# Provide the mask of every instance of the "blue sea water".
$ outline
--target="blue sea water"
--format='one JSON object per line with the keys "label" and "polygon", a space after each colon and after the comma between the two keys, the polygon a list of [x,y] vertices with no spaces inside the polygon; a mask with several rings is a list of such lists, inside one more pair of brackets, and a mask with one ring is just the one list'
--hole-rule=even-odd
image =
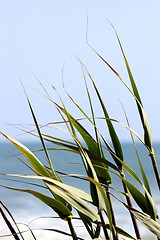
{"label": "blue sea water", "polygon": [[[38,240],[47,239],[64,239],[68,240],[72,238],[52,231],[41,230],[47,228],[63,230],[69,232],[67,223],[55,218],[56,214],[49,208],[29,194],[10,190],[0,187],[0,191],[1,195],[0,199],[10,211],[22,230],[26,231],[24,234],[25,240],[32,240],[33,238],[28,230],[27,224],[33,229]],[[8,143],[1,143],[0,148],[0,184],[8,185],[8,186],[31,189],[44,191],[27,183],[28,180],[20,179],[24,183],[13,181],[18,179],[16,178],[3,175],[2,173],[20,174],[26,174],[33,175],[32,171],[19,160],[22,159],[26,162],[25,158],[23,158],[15,148],[15,147]],[[64,172],[68,174],[75,174],[85,175],[85,171],[82,164],[80,157],[76,154],[64,151],[57,150],[49,151],[52,162],[55,169],[60,172]],[[137,144],[137,149],[145,171],[149,181],[153,196],[159,210],[160,210],[160,199],[148,151],[141,144]],[[112,198],[116,217],[117,225],[134,236],[134,233],[128,211],[114,198]],[[131,143],[123,143],[124,160],[137,174],[141,179],[141,175],[135,151]],[[63,181],[72,186],[80,188],[89,193],[89,186],[88,182],[69,177],[65,177],[61,175]],[[111,173],[113,178],[112,183],[112,193],[122,200],[123,196],[120,196],[115,189],[122,190],[121,182],[119,178],[115,176]],[[9,240],[14,238],[6,235],[10,233],[9,232],[2,218],[0,218],[0,237],[5,236],[1,239]],[[90,239],[87,235],[83,226],[78,220],[74,220],[74,225],[80,237],[86,239]],[[142,239],[156,239],[156,237],[147,230],[140,224],[139,224],[142,234]],[[154,146],[155,153],[158,165],[160,165],[160,143],[155,143]],[[36,150],[41,148],[40,144],[36,142],[26,142],[25,145],[32,150]],[[40,152],[35,152],[35,154],[43,163],[47,165],[44,153]],[[106,158],[112,161],[108,153],[106,151]],[[29,182],[34,183],[40,183],[38,182],[30,179]],[[131,180],[131,178],[126,174],[126,179]],[[49,145],[49,147],[55,147],[50,145]],[[136,182],[133,183],[138,186]]]}

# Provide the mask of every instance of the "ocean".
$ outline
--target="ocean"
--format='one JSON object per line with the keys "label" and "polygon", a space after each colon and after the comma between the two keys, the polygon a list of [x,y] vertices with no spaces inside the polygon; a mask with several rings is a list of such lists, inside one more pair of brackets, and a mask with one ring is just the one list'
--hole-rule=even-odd
{"label": "ocean", "polygon": [[[67,222],[60,220],[52,210],[37,199],[26,193],[17,192],[0,187],[0,191],[1,195],[0,200],[9,210],[18,224],[21,230],[24,231],[23,235],[25,240],[30,240],[34,239],[29,230],[28,225],[33,231],[37,240],[47,239],[48,240],[64,239],[68,240],[73,239],[52,230],[62,230],[69,233]],[[14,181],[12,181],[18,178],[5,177],[2,173],[13,173],[32,174],[32,171],[25,166],[18,158],[23,158],[11,143],[1,142],[0,147],[0,184],[3,184],[14,187],[21,187],[37,189],[35,186],[31,186],[27,184],[26,180],[20,179],[18,180],[23,180],[23,183]],[[82,175],[86,175],[80,158],[77,154],[56,150],[52,151],[49,151],[52,162],[55,169],[60,172],[81,174]],[[154,200],[156,202],[158,210],[160,211],[160,199],[150,159],[148,155],[148,151],[141,144],[137,143],[136,145],[147,176],[149,180]],[[113,198],[113,205],[116,217],[117,226],[118,226],[125,230],[134,236],[134,234],[128,211],[121,206],[117,200]],[[138,175],[141,179],[141,174],[139,168],[138,161],[134,150],[132,144],[125,142],[123,146],[124,157],[125,161]],[[62,177],[62,180],[66,183],[84,190],[89,194],[89,184],[85,181],[84,181],[69,177]],[[74,226],[79,237],[88,240],[90,239],[85,230],[82,223],[77,220],[73,220]],[[13,236],[9,236],[9,232],[1,216],[0,221],[0,238],[7,240],[14,239]],[[155,239],[157,238],[140,224],[139,224],[143,240]],[[113,189],[113,194],[117,194],[114,189],[121,189],[122,191],[120,179],[114,176],[112,185]],[[154,143],[154,148],[157,162],[160,166],[160,143]],[[34,150],[42,148],[38,142],[26,142],[25,144],[29,149]],[[42,152],[34,152],[42,162],[46,161]],[[130,180],[130,178],[126,173],[126,178]],[[109,155],[106,154],[107,159],[110,159]],[[120,194],[116,195],[120,198]],[[37,183],[35,180],[33,182]]]}

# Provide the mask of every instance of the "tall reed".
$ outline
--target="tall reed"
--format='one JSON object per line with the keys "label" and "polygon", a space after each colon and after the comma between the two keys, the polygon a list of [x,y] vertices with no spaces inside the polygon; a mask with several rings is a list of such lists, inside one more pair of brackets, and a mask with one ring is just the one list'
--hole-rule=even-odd
{"label": "tall reed", "polygon": [[[124,80],[120,75],[89,43],[87,37],[87,44],[102,61],[118,78],[130,93],[137,106],[144,135],[143,138],[131,128],[127,114],[124,112],[126,119],[126,124],[120,122],[116,119],[111,118],[108,112],[107,107],[99,91],[95,81],[85,65],[81,60],[76,58],[81,66],[85,84],[86,94],[88,98],[90,113],[85,112],[81,106],[77,103],[67,91],[63,83],[65,91],[71,102],[81,115],[81,119],[71,114],[69,109],[56,90],[54,86],[50,87],[59,95],[60,104],[51,98],[46,89],[41,85],[45,92],[45,96],[59,113],[61,117],[61,122],[56,122],[50,123],[50,126],[62,124],[66,126],[66,130],[70,136],[70,140],[43,132],[39,124],[29,98],[25,92],[30,111],[36,128],[36,133],[32,134],[40,139],[41,144],[47,160],[47,166],[42,163],[26,146],[5,134],[1,132],[1,135],[7,139],[11,143],[24,155],[27,161],[27,166],[33,171],[33,175],[13,174],[5,174],[8,176],[30,179],[37,179],[48,192],[48,194],[43,193],[35,187],[35,191],[31,188],[21,188],[13,187],[1,184],[1,186],[11,190],[25,192],[32,195],[54,210],[61,220],[67,222],[70,233],[63,232],[63,234],[70,235],[74,240],[81,239],[77,234],[72,222],[73,214],[73,207],[76,211],[76,217],[81,220],[91,239],[98,239],[102,234],[104,239],[110,239],[117,240],[122,236],[131,239],[142,239],[137,221],[142,224],[159,239],[160,237],[160,225],[158,222],[158,211],[151,192],[150,184],[145,173],[143,164],[139,156],[135,141],[137,139],[148,149],[153,167],[157,185],[160,189],[160,178],[152,144],[152,137],[151,130],[142,102],[141,98],[119,38],[114,29],[124,60],[127,69],[131,87]],[[66,150],[80,155],[86,174],[85,176],[65,173],[65,168],[63,174],[73,178],[78,178],[82,181],[88,181],[90,185],[89,194],[77,187],[73,187],[64,183],[61,178],[59,173],[54,169],[54,164],[51,160],[47,143],[55,145],[63,151]],[[121,140],[116,131],[115,123],[121,125],[124,129],[128,129],[134,147],[136,152],[139,165],[141,172],[141,177],[125,162]],[[135,236],[131,236],[129,232],[124,231],[121,226],[117,226],[116,215],[115,215],[113,198],[116,198],[124,209],[129,211],[131,218],[130,222],[133,226],[135,232]],[[91,82],[97,97],[97,101],[104,114],[100,117],[96,116],[91,90],[88,86],[88,81]],[[123,190],[117,189],[117,192],[126,197],[125,201],[115,196],[111,190],[115,188],[112,179],[114,175],[122,182]],[[100,132],[98,125],[99,120],[104,122],[104,133]],[[82,123],[84,121],[91,125],[93,131],[89,131]],[[110,155],[113,160],[108,160],[106,150]],[[106,129],[109,135],[109,140],[104,134]],[[138,184],[138,188],[133,184],[134,180]],[[126,177],[124,171],[128,174]],[[133,202],[135,207],[133,209]],[[23,232],[21,234],[23,239]]]}

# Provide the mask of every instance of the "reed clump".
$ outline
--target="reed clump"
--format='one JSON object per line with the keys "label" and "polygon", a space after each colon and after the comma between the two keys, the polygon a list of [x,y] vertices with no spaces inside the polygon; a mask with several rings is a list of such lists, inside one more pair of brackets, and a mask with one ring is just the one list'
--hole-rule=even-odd
{"label": "reed clump", "polygon": [[[70,233],[61,230],[61,234],[68,235],[75,240],[84,238],[77,235],[77,232],[73,225],[72,221],[75,217],[81,221],[91,239],[102,239],[111,239],[115,240],[122,239],[142,239],[139,227],[140,223],[149,231],[153,233],[156,238],[160,239],[160,225],[158,222],[158,212],[150,186],[150,184],[137,150],[136,146],[135,139],[141,142],[148,151],[153,168],[153,175],[156,179],[157,185],[160,191],[160,177],[152,143],[152,135],[151,130],[143,105],[140,95],[119,38],[115,30],[114,30],[119,44],[128,74],[131,88],[127,83],[113,67],[87,42],[88,45],[93,51],[113,73],[120,80],[136,103],[144,136],[141,136],[130,127],[129,119],[125,112],[126,124],[121,123],[116,119],[111,118],[108,112],[107,107],[91,74],[81,60],[77,58],[82,69],[91,116],[83,110],[81,106],[77,104],[67,91],[66,92],[72,103],[78,110],[82,118],[77,118],[71,113],[59,95],[60,103],[51,98],[44,87],[41,85],[45,91],[45,95],[59,113],[62,121],[50,123],[49,126],[64,125],[70,136],[70,140],[45,133],[45,128],[41,129],[32,106],[26,93],[26,96],[36,129],[32,134],[39,138],[47,161],[47,166],[42,163],[26,146],[5,134],[1,132],[1,135],[7,139],[11,143],[24,155],[27,161],[27,166],[33,171],[33,175],[11,174],[5,175],[14,178],[37,179],[48,192],[47,195],[36,189],[34,190],[28,186],[28,188],[18,188],[0,184],[3,187],[16,191],[25,192],[32,195],[54,210],[60,219],[67,222]],[[73,187],[63,182],[59,173],[54,169],[54,164],[51,160],[47,143],[53,144],[53,151],[56,145],[59,150],[72,152],[80,155],[86,174],[87,175],[71,174],[67,174],[64,169],[63,175],[89,182],[89,194],[77,187]],[[122,143],[116,131],[115,124],[119,124],[129,132],[133,146],[135,150],[141,173],[140,177],[125,161]],[[126,232],[122,227],[117,225],[116,217],[113,200],[116,199],[124,210],[130,212],[130,223],[133,227],[135,233],[133,237],[130,232]],[[95,113],[95,108],[87,81],[90,81],[97,96],[97,100],[102,110],[103,116],[97,117]],[[122,184],[123,190],[117,189],[113,191],[114,187],[112,180],[113,176],[116,176]],[[98,121],[104,122],[104,126],[109,134],[109,138],[104,135],[98,128]],[[11,233],[15,239],[24,238],[22,233],[18,233],[9,226]],[[83,124],[84,121],[92,126],[93,131],[91,133]],[[33,238],[37,239],[32,231]],[[50,87],[55,91],[54,85]],[[73,210],[76,210],[76,217]],[[114,194],[117,190],[118,195]],[[136,181],[136,185],[132,184]],[[128,180],[127,176],[130,176]]]}

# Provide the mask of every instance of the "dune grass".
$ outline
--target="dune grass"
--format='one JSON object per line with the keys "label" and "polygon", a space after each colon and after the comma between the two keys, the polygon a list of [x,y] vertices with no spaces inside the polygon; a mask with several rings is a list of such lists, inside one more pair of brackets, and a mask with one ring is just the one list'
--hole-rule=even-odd
{"label": "dune grass", "polygon": [[[73,213],[73,209],[75,209],[78,217],[83,223],[91,239],[98,239],[103,232],[104,239],[110,239],[119,240],[120,236],[132,239],[141,239],[141,234],[138,226],[137,221],[154,234],[156,238],[160,239],[160,225],[158,222],[158,214],[156,205],[150,188],[150,184],[139,156],[135,143],[135,139],[141,142],[148,150],[153,167],[153,175],[157,181],[157,185],[160,190],[160,178],[152,144],[152,137],[151,130],[143,105],[141,98],[119,38],[115,30],[116,35],[128,73],[131,87],[127,83],[113,67],[87,42],[88,45],[102,62],[113,72],[130,93],[131,98],[135,99],[136,105],[138,110],[143,131],[143,136],[141,136],[130,127],[129,119],[125,112],[126,124],[121,123],[116,119],[111,119],[107,107],[96,85],[95,81],[85,65],[81,60],[77,58],[82,69],[91,115],[85,112],[79,104],[66,92],[73,105],[77,108],[81,115],[81,120],[69,112],[68,108],[59,95],[60,103],[55,102],[49,95],[46,89],[41,85],[45,91],[47,99],[52,102],[53,106],[60,114],[62,121],[56,124],[61,124],[65,125],[71,140],[69,140],[44,133],[39,124],[32,106],[26,93],[26,97],[33,119],[36,129],[35,135],[39,137],[47,162],[47,167],[25,146],[11,137],[1,132],[1,135],[7,139],[12,144],[25,156],[28,166],[33,171],[33,175],[13,174],[6,174],[6,176],[23,178],[28,179],[37,179],[47,190],[49,194],[45,194],[37,190],[11,187],[7,185],[0,186],[16,191],[25,192],[32,195],[54,210],[61,220],[67,222],[70,235],[74,240],[81,239],[77,234],[72,223]],[[85,176],[74,174],[70,177],[88,181],[90,184],[89,194],[78,188],[65,184],[55,170],[47,148],[47,142],[54,145],[57,145],[60,149],[72,152],[80,155],[86,174]],[[112,179],[112,175],[116,175],[122,183],[123,189],[122,195],[127,199],[123,202],[120,197],[118,200],[123,208],[128,210],[130,214],[130,222],[135,232],[134,236],[122,229],[121,226],[117,226],[113,202],[114,193],[112,193],[113,184]],[[125,163],[122,144],[116,131],[115,124],[119,124],[130,133],[131,139],[136,152],[141,172],[141,177]],[[97,100],[103,113],[102,117],[96,117],[90,89],[88,86],[88,81],[92,83],[93,89],[97,96]],[[103,133],[99,131],[97,121],[104,121],[104,129],[105,127],[110,135],[108,140]],[[9,228],[15,239],[23,239],[23,233],[16,233],[10,224]],[[93,131],[91,132],[83,126],[83,120],[92,126]],[[125,177],[124,171],[130,175],[130,179],[134,179],[137,183],[139,187],[134,186],[132,181]],[[113,161],[108,160],[105,155],[106,149]],[[56,90],[53,85],[51,87],[55,92]],[[54,123],[49,124],[54,126]]]}

